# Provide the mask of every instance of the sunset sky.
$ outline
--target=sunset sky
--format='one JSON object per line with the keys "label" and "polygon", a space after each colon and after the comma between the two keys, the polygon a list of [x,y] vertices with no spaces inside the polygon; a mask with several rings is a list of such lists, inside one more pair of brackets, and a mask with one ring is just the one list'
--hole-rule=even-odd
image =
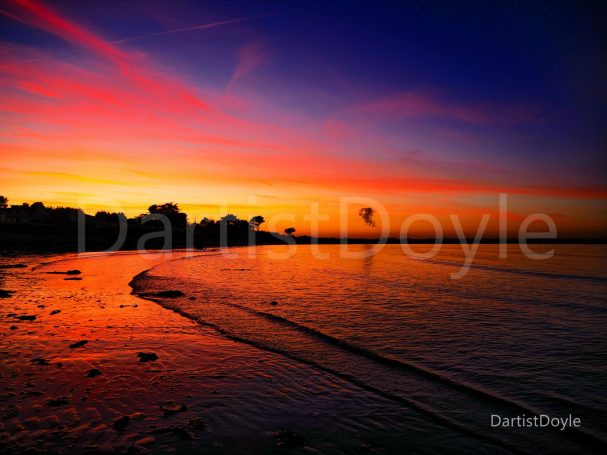
{"label": "sunset sky", "polygon": [[[604,237],[607,226],[607,94],[605,36],[594,9],[571,2],[431,2],[113,1],[96,2],[7,0],[0,3],[0,190],[13,203],[43,201],[49,205],[79,206],[89,213],[110,209],[136,216],[153,203],[177,201],[192,220],[232,213],[242,216],[292,214],[295,218],[277,223],[295,226],[301,235],[310,232],[303,217],[315,201],[330,219],[321,224],[323,236],[338,233],[340,196],[375,199],[389,210],[391,232],[397,235],[403,220],[413,213],[430,213],[449,225],[448,214],[459,214],[467,230],[474,232],[483,213],[492,215],[490,231],[495,229],[499,193],[508,193],[511,230],[529,213],[540,212],[554,217],[561,236]],[[357,204],[348,213],[354,235],[371,236],[379,232],[356,218]]]}

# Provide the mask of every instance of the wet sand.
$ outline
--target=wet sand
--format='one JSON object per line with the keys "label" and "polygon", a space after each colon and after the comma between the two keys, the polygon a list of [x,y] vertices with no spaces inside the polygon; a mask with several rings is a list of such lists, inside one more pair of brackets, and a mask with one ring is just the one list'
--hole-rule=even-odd
{"label": "wet sand", "polygon": [[[2,288],[16,291],[12,296],[1,299],[0,373],[3,386],[0,402],[3,417],[0,427],[0,444],[4,452],[61,453],[157,452],[263,453],[297,451],[320,453],[392,453],[404,450],[426,453],[456,445],[461,451],[496,452],[496,448],[483,444],[430,421],[413,410],[379,396],[346,381],[277,354],[226,339],[215,332],[154,303],[131,295],[130,280],[137,274],[162,262],[183,257],[185,251],[159,254],[121,253],[45,259],[46,264],[35,266],[39,261],[29,262],[26,268],[4,270]],[[80,270],[81,274],[48,273]]]}

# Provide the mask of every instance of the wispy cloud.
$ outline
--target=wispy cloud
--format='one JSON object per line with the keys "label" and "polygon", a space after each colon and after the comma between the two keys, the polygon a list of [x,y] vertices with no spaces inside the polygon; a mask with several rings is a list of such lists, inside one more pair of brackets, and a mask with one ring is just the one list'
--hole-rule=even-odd
{"label": "wispy cloud", "polygon": [[475,125],[511,125],[533,123],[540,120],[541,109],[538,105],[527,100],[507,105],[485,102],[466,102],[450,100],[448,96],[428,93],[419,91],[403,91],[367,102],[359,103],[342,113],[346,117],[373,117],[378,120],[388,117],[395,119],[447,119]]}
{"label": "wispy cloud", "polygon": [[227,86],[227,91],[231,92],[234,86],[237,82],[263,63],[269,54],[268,50],[261,42],[258,41],[251,43],[241,49],[238,56],[238,62]]}
{"label": "wispy cloud", "polygon": [[[284,107],[273,109],[267,99],[245,98],[237,89],[227,95],[221,87],[202,90],[199,84],[172,72],[128,46],[119,46],[128,41],[223,26],[266,16],[252,16],[135,36],[112,42],[45,5],[29,0],[14,0],[11,4],[10,17],[60,37],[72,46],[83,50],[84,58],[63,61],[48,52],[40,59],[41,52],[13,45],[1,49],[0,100],[0,156],[10,157],[12,170],[0,170],[0,179],[8,185],[3,191],[34,195],[41,186],[61,195],[76,184],[87,194],[106,193],[128,206],[149,202],[150,195],[161,195],[193,204],[201,200],[229,201],[245,194],[267,193],[269,197],[306,204],[313,194],[322,197],[356,193],[375,197],[429,194],[470,197],[501,192],[544,198],[607,199],[606,187],[567,185],[555,178],[553,185],[529,185],[537,179],[476,168],[463,161],[455,164],[420,153],[412,156],[395,153],[374,126],[386,119],[437,119],[476,125],[494,125],[536,121],[538,108],[525,106],[499,107],[481,103],[456,102],[428,92],[411,91],[375,98],[367,97],[329,119]],[[268,49],[257,39],[239,52],[239,59],[228,85],[228,93],[267,58]],[[245,109],[226,102],[228,97],[254,101]],[[355,150],[368,146],[369,150],[357,155]],[[407,149],[406,136],[398,148]],[[333,135],[323,134],[323,124]]]}
{"label": "wispy cloud", "polygon": [[118,40],[112,41],[111,44],[119,44],[136,40],[161,36],[185,32],[209,29],[232,24],[264,18],[270,16],[270,14],[264,14],[260,15],[257,15],[219,21],[191,26],[178,28],[130,37]]}

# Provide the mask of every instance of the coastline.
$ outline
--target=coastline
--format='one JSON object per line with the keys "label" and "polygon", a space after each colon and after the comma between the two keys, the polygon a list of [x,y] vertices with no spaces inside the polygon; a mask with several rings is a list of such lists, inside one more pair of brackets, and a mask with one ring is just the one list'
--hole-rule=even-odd
{"label": "coastline", "polygon": [[[317,313],[306,315],[298,312],[314,301],[318,291],[314,275],[307,275],[306,271],[314,268],[307,262],[305,253],[277,266],[268,263],[234,259],[264,257],[263,248],[258,253],[235,253],[229,267],[217,253],[207,257],[177,260],[169,266],[161,265],[138,275],[131,284],[135,293],[215,330],[231,339],[280,354],[346,380],[376,394],[415,409],[443,425],[483,441],[517,452],[542,447],[550,453],[566,449],[572,451],[583,449],[592,452],[604,444],[596,416],[586,415],[584,427],[558,431],[546,430],[522,433],[506,429],[502,431],[487,431],[490,412],[506,415],[539,415],[546,410],[546,404],[534,405],[534,398],[528,395],[520,399],[506,388],[493,388],[477,381],[469,382],[442,369],[426,368],[423,363],[411,362],[414,357],[395,357],[382,348],[378,351],[346,336],[330,336],[333,332],[315,318],[315,314],[333,316],[341,311],[344,326],[348,324],[348,315],[363,311],[372,315],[374,306],[358,305],[344,293],[325,287],[328,297],[318,299],[324,304],[311,306]],[[564,275],[557,269],[542,273],[532,270],[521,270],[480,264],[474,269],[479,273],[499,273],[505,279],[512,272],[531,280],[552,279],[587,280],[598,283],[604,282],[604,277]],[[183,290],[183,295],[167,296],[155,295],[165,289]],[[425,315],[425,321],[440,320],[439,307]],[[453,261],[431,261],[433,267],[454,267]],[[422,348],[431,352],[433,340],[425,338]],[[335,278],[334,285],[347,287],[347,282]],[[310,290],[305,298],[298,298],[297,291]],[[466,301],[466,294],[462,288],[458,300]],[[377,300],[390,297],[377,291]],[[333,264],[332,272],[339,276],[339,269]],[[555,416],[563,409],[552,407]]]}
{"label": "coastline", "polygon": [[[362,453],[370,451],[388,453],[405,448],[419,452],[438,447],[450,447],[454,437],[463,448],[492,452],[500,449],[434,423],[412,410],[339,378],[287,357],[228,339],[164,307],[131,294],[129,283],[133,277],[157,264],[184,256],[186,252],[175,251],[152,253],[119,253],[45,258],[42,264],[9,271],[3,285],[16,293],[2,301],[1,375],[5,386],[0,402],[5,418],[0,428],[0,444],[9,454],[29,450],[43,453],[92,452],[189,452],[202,448],[213,453],[249,453],[252,447],[265,453],[303,450],[308,451]],[[159,359],[141,363],[139,353],[155,354]],[[74,276],[50,273],[78,270],[82,273]],[[33,321],[18,317],[33,316]]]}

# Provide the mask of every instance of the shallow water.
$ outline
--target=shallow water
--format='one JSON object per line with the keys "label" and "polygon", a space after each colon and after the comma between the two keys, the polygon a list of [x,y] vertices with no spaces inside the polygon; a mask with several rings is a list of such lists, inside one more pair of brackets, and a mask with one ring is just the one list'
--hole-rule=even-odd
{"label": "shallow water", "polygon": [[[124,453],[134,451],[149,453],[291,453],[289,449],[280,446],[275,436],[281,430],[295,431],[305,437],[305,451],[313,453],[435,453],[439,451],[465,453],[507,453],[503,448],[487,440],[481,441],[388,397],[383,397],[373,390],[366,390],[349,378],[341,378],[293,359],[246,344],[234,342],[176,313],[132,295],[128,284],[132,277],[163,262],[182,258],[186,251],[145,254],[127,252],[73,256],[0,258],[0,288],[15,290],[14,296],[0,300],[0,377],[4,383],[0,399],[0,445],[6,453]],[[159,407],[166,402],[184,404],[186,409],[166,417]],[[159,357],[152,363],[140,363],[137,353],[152,351]],[[115,429],[112,423],[126,415],[133,418],[124,431]],[[79,280],[66,280],[61,271],[80,269]],[[103,373],[93,378],[86,375],[92,367]],[[89,342],[75,349],[71,344],[83,339]],[[19,320],[18,315],[36,316],[34,320]],[[62,399],[62,405],[49,405],[49,400]],[[21,263],[23,268],[2,267]],[[47,363],[32,362],[44,358]]]}
{"label": "shallow water", "polygon": [[[274,258],[278,254],[286,255],[287,247],[272,246],[229,250],[228,256],[217,251],[162,264],[134,279],[133,286],[138,294],[165,289],[179,289],[186,293],[186,298],[162,299],[161,303],[239,340],[279,352],[339,376],[424,413],[430,421],[438,422],[479,438],[485,438],[511,448],[524,450],[569,451],[601,446],[607,438],[607,398],[607,367],[604,354],[607,350],[607,247],[582,245],[534,246],[539,252],[555,248],[554,258],[534,261],[525,257],[517,246],[509,246],[506,259],[500,259],[497,246],[481,245],[470,271],[459,281],[449,277],[460,269],[463,259],[461,247],[447,244],[430,261],[408,257],[398,245],[386,245],[379,254],[357,259],[342,258],[337,244],[318,247],[329,258],[319,259],[308,246],[299,246],[289,258]],[[549,429],[491,429],[490,414],[511,417],[536,412],[556,417],[577,416],[583,421],[580,430],[562,432]],[[352,252],[369,250],[369,246],[350,246]]]}

